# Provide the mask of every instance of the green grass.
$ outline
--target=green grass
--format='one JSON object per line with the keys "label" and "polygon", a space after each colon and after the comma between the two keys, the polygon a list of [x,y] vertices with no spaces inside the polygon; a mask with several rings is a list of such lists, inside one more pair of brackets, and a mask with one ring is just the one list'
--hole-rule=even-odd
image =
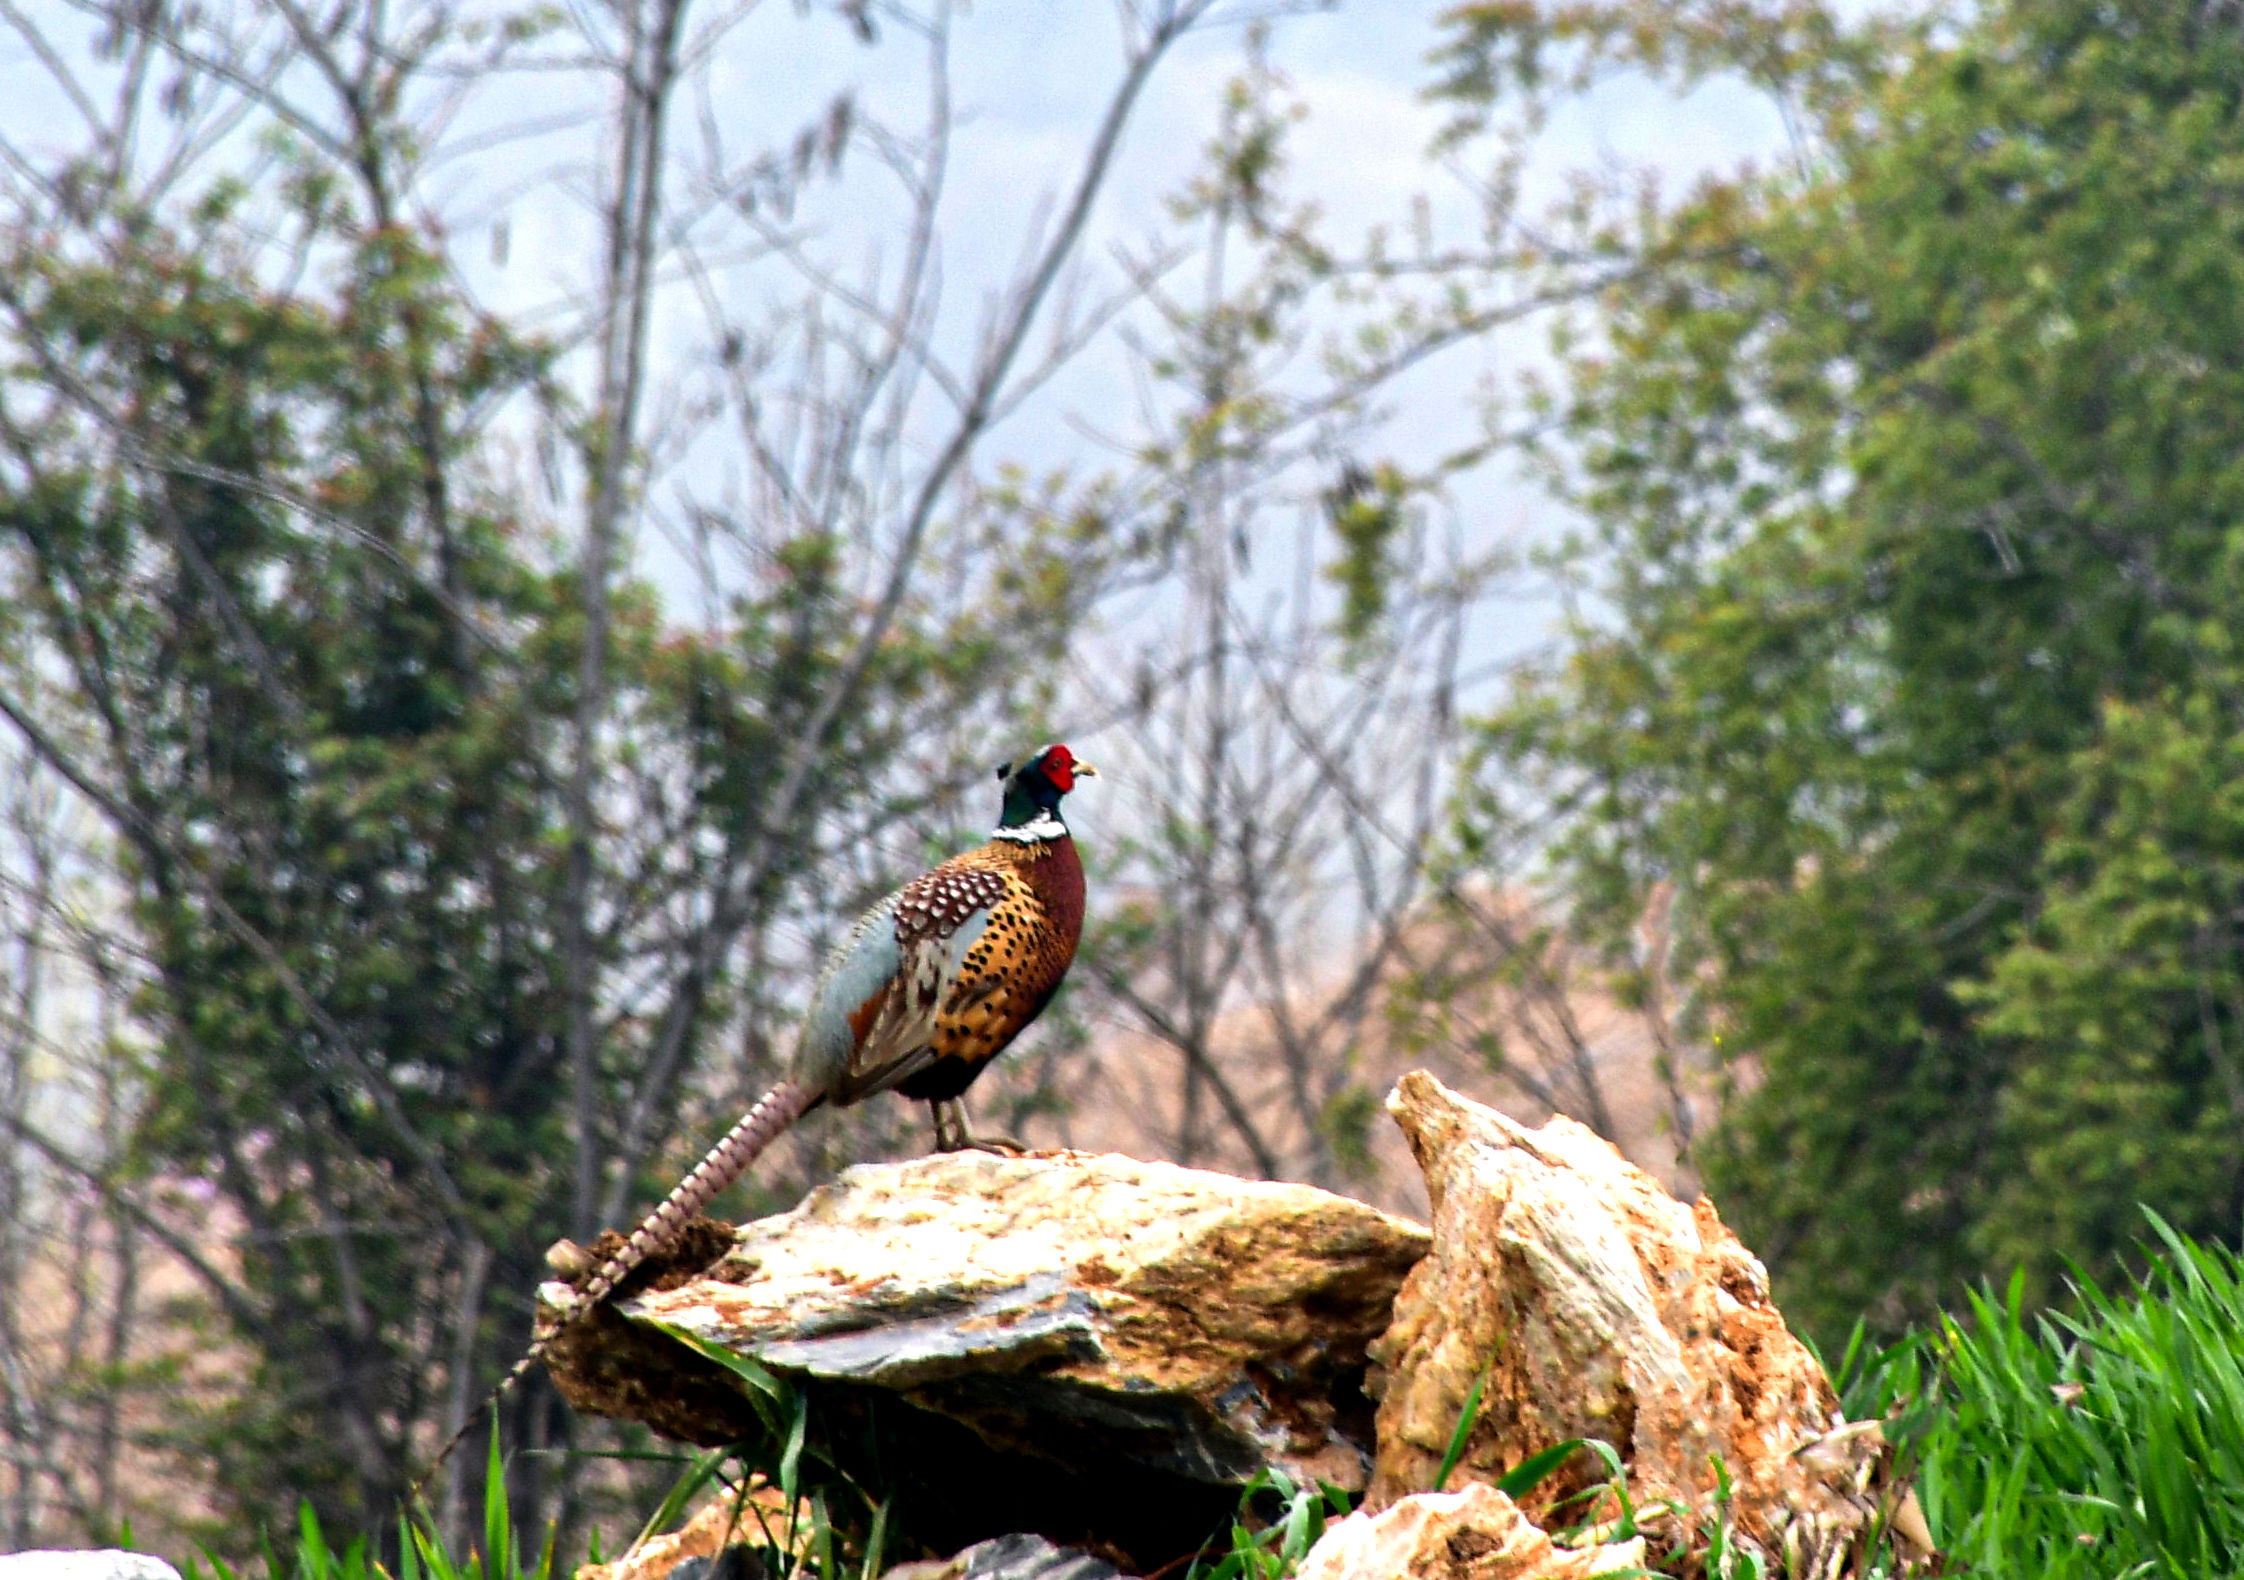
{"label": "green grass", "polygon": [[[1241,1500],[1239,1513],[1228,1534],[1228,1545],[1203,1555],[1192,1564],[1187,1580],[1283,1580],[1296,1572],[1307,1553],[1323,1535],[1327,1523],[1346,1516],[1354,1507],[1354,1496],[1326,1483],[1300,1487],[1280,1471],[1266,1469],[1251,1480]],[[1265,1506],[1276,1502],[1274,1518]]]}
{"label": "green grass", "polygon": [[[448,1549],[425,1512],[404,1522],[395,1580],[554,1580],[557,1564],[552,1531],[534,1553],[520,1544],[509,1507],[495,1429],[489,1449],[483,1531],[480,1541],[458,1556]],[[331,1543],[308,1503],[301,1506],[293,1551],[285,1561],[268,1536],[264,1543],[264,1573],[268,1580],[384,1580],[391,1573],[372,1558],[364,1535],[339,1548]],[[184,1580],[241,1580],[237,1571],[224,1560],[207,1554],[201,1562],[190,1556],[182,1566]]]}
{"label": "green grass", "polygon": [[1933,1535],[1957,1571],[1985,1577],[2208,1577],[2244,1575],[2244,1266],[2233,1251],[2191,1243],[2154,1218],[2157,1241],[2143,1273],[2121,1290],[2076,1277],[2070,1310],[2035,1314],[2022,1310],[2017,1280],[2004,1295],[1980,1291],[1963,1313],[1880,1354],[1853,1343],[1838,1370],[1850,1418],[1899,1412],[1890,1429],[1916,1473],[1918,1494]]}

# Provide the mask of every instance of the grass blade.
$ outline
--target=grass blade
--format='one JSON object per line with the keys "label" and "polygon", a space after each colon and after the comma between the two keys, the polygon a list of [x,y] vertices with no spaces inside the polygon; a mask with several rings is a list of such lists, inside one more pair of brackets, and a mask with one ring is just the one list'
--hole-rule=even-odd
{"label": "grass blade", "polygon": [[1584,1448],[1584,1441],[1577,1438],[1563,1441],[1531,1456],[1503,1475],[1495,1484],[1497,1489],[1516,1500],[1527,1494]]}
{"label": "grass blade", "polygon": [[1490,1375],[1489,1369],[1484,1369],[1468,1393],[1433,1485],[1434,1492],[1443,1490],[1449,1477],[1463,1456],[1469,1434],[1476,1423],[1484,1390]]}

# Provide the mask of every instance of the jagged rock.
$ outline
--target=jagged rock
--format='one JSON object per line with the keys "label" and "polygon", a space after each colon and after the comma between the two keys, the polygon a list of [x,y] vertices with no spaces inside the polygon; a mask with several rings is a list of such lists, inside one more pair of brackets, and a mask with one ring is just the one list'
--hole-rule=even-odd
{"label": "jagged rock", "polygon": [[[1845,1424],[1825,1374],[1770,1301],[1766,1273],[1703,1200],[1687,1207],[1585,1127],[1562,1118],[1531,1130],[1414,1071],[1388,1099],[1426,1175],[1435,1220],[1434,1249],[1406,1280],[1391,1329],[1372,1348],[1380,1450],[1366,1507],[1384,1509],[1431,1483],[1474,1383],[1486,1373],[1482,1410],[1455,1476],[1492,1480],[1535,1453],[1569,1437],[1600,1437],[1620,1450],[1639,1512],[1673,1499],[1684,1510],[1663,1534],[1694,1541],[1716,1514],[1717,1456],[1735,1486],[1728,1518],[1741,1545],[1759,1549],[1773,1574],[1836,1575],[1869,1514],[1881,1443],[1874,1423]],[[1596,1467],[1582,1462],[1537,1490],[1533,1503],[1588,1486]]]}
{"label": "jagged rock", "polygon": [[728,1492],[711,1499],[674,1532],[648,1535],[610,1563],[580,1565],[574,1580],[764,1580],[764,1565],[758,1551],[765,1543],[765,1531],[786,1532],[786,1501],[778,1490],[757,1480],[746,1491],[746,1502],[757,1505],[753,1511]]}
{"label": "jagged rock", "polygon": [[29,1550],[0,1556],[0,1576],[8,1580],[180,1580],[178,1571],[168,1562],[152,1555],[116,1549],[93,1550]]}
{"label": "jagged rock", "polygon": [[1362,1510],[1332,1525],[1305,1558],[1295,1580],[1586,1580],[1592,1576],[1641,1571],[1645,1562],[1642,1538],[1581,1548],[1560,1548],[1522,1514],[1507,1495],[1483,1483],[1472,1483],[1454,1493],[1419,1493],[1401,1498],[1376,1514]]}
{"label": "jagged rock", "polygon": [[1365,1485],[1373,1443],[1370,1403],[1361,1390],[1366,1344],[1386,1326],[1395,1291],[1428,1246],[1424,1228],[1325,1192],[1107,1156],[1056,1154],[1007,1159],[966,1152],[850,1169],[789,1213],[744,1226],[731,1253],[682,1287],[643,1293],[567,1337],[550,1360],[570,1402],[709,1445],[754,1435],[757,1423],[730,1374],[670,1336],[756,1360],[805,1390],[825,1453],[897,1495],[896,1526],[939,1552],[1022,1530],[1095,1547],[1148,1570],[1192,1550],[1233,1512],[1241,1486],[1265,1465],[1355,1488]]}
{"label": "jagged rock", "polygon": [[1112,1564],[1077,1549],[1058,1546],[1042,1537],[1024,1533],[1016,1533],[977,1544],[947,1559],[921,1561],[890,1569],[883,1580],[1120,1580],[1121,1572]]}

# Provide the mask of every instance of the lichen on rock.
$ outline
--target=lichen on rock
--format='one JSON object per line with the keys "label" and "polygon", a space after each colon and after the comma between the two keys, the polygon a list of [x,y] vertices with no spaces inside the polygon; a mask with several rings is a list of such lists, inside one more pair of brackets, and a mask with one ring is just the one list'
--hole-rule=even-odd
{"label": "lichen on rock", "polygon": [[[1688,1543],[1721,1518],[1741,1544],[1760,1550],[1774,1574],[1834,1574],[1874,1508],[1870,1489],[1882,1448],[1874,1424],[1846,1424],[1825,1373],[1770,1300],[1766,1273],[1704,1200],[1684,1205],[1587,1128],[1561,1117],[1533,1130],[1414,1071],[1388,1099],[1425,1173],[1435,1218],[1433,1251],[1406,1280],[1391,1329],[1372,1347],[1380,1448],[1366,1507],[1381,1510],[1429,1486],[1476,1383],[1482,1404],[1455,1477],[1492,1482],[1537,1452],[1570,1438],[1602,1438],[1621,1453],[1635,1505],[1656,1519],[1672,1504],[1667,1533]],[[1539,1498],[1578,1492],[1599,1472],[1585,1460],[1538,1491]],[[1732,1486],[1726,1509],[1717,1507],[1722,1474]]]}
{"label": "lichen on rock", "polygon": [[1580,1548],[1560,1548],[1502,1492],[1477,1481],[1453,1493],[1416,1493],[1397,1500],[1379,1512],[1360,1511],[1333,1525],[1303,1561],[1295,1580],[1587,1580],[1591,1577],[1642,1572],[1645,1559],[1642,1538]]}

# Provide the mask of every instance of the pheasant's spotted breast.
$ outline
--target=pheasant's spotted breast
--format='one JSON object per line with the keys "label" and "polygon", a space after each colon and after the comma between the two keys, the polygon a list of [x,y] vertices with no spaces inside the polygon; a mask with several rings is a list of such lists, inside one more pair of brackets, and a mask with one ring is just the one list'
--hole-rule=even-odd
{"label": "pheasant's spotted breast", "polygon": [[958,973],[939,1011],[930,1041],[936,1064],[922,1076],[901,1086],[908,1096],[951,1096],[1039,1013],[1057,989],[1072,960],[1081,924],[1081,871],[1070,842],[1024,845],[998,842],[955,859],[962,869],[959,882],[995,883],[998,898],[981,911],[980,929],[959,960]]}

